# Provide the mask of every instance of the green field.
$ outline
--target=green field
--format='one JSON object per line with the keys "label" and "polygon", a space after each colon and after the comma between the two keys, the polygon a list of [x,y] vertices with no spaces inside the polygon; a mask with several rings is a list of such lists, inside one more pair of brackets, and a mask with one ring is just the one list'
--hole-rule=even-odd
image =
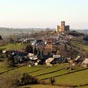
{"label": "green field", "polygon": [[[37,66],[31,67],[25,66],[18,68],[14,68],[14,70],[11,70],[2,74],[0,74],[0,78],[1,77],[5,75],[5,76],[8,75],[6,76],[17,73],[22,74],[23,73],[27,73],[38,78],[38,79],[43,80],[48,83],[50,83],[50,77],[55,77],[56,82],[54,83],[56,84],[60,84],[65,85],[63,84],[70,85],[74,85],[72,86],[76,85],[77,86],[84,85],[83,87],[86,85],[84,84],[88,84],[88,68],[76,67],[75,66],[74,70],[70,71],[71,70],[62,69],[64,68],[69,65],[67,64],[62,65],[64,64],[60,64],[50,67],[44,66],[46,65],[41,66]],[[7,69],[3,67],[3,71],[4,71]],[[0,68],[0,72],[2,72],[2,68]],[[34,87],[36,86],[32,87],[30,88],[36,88]],[[88,88],[88,86],[86,87],[87,88]],[[38,84],[37,86],[39,86]],[[41,88],[43,88],[42,86]]]}
{"label": "green field", "polygon": [[81,41],[82,42],[76,41],[71,41],[71,43],[73,46],[77,46],[76,47],[81,49],[88,53],[88,45],[87,45],[83,43],[84,41],[83,42]]}
{"label": "green field", "polygon": [[9,44],[2,46],[0,46],[0,49],[6,50],[10,50],[10,49],[14,50],[12,49],[17,50],[22,49],[26,46],[25,45],[20,43],[15,43],[17,44]]}
{"label": "green field", "polygon": [[19,88],[63,88],[61,87],[48,85],[31,85],[29,86],[24,86]]}
{"label": "green field", "polygon": [[[8,76],[14,74],[20,74],[27,73],[33,76],[34,76],[40,80],[42,80],[48,83],[50,83],[50,79],[51,77],[55,77],[55,84],[65,85],[80,86],[76,88],[88,88],[88,68],[78,67],[74,67],[74,70],[70,70],[64,69],[69,65],[67,64],[59,64],[49,67],[45,65],[33,66],[34,67],[24,66],[16,68],[13,69],[13,68],[6,67],[6,65],[4,61],[2,62],[0,62],[0,77]],[[16,50],[23,49],[25,47],[24,44],[16,43],[18,44],[8,44],[4,46],[1,46],[0,49],[4,49],[7,50],[12,49],[12,48]],[[21,87],[19,88],[60,88],[56,86],[46,85],[30,85]],[[73,42],[74,45],[78,47],[83,48],[87,53],[88,51],[88,46],[86,45],[81,44],[77,42]]]}

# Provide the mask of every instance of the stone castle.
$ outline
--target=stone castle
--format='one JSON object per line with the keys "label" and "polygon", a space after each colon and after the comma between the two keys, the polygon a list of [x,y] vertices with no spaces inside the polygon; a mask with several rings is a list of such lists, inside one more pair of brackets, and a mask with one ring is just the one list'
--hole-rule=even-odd
{"label": "stone castle", "polygon": [[66,32],[70,30],[70,26],[69,25],[65,25],[65,21],[61,21],[61,26],[57,25],[56,31],[57,33]]}

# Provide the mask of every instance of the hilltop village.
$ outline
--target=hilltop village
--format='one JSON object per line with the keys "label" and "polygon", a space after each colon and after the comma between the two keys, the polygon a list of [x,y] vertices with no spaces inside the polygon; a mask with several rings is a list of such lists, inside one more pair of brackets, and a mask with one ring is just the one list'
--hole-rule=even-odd
{"label": "hilltop village", "polygon": [[[30,66],[35,65],[42,64],[46,64],[52,66],[53,64],[62,63],[62,62],[65,63],[69,62],[71,59],[75,65],[76,63],[74,62],[78,62],[77,61],[81,63],[82,65],[83,63],[81,62],[85,60],[85,58],[88,58],[88,52],[85,51],[85,50],[80,47],[78,47],[75,45],[73,44],[77,41],[82,42],[86,43],[84,39],[85,39],[86,35],[82,33],[79,33],[75,31],[71,31],[69,25],[65,25],[65,21],[61,21],[61,25],[60,26],[58,25],[55,31],[48,30],[48,29],[45,31],[41,31],[37,33],[31,33],[30,35],[18,37],[15,36],[11,37],[8,39],[9,43],[13,43],[14,45],[14,46],[19,43],[22,45],[24,45],[25,48],[19,49],[20,48],[16,49],[12,49],[14,48],[12,46],[11,49],[7,49],[6,51],[6,49],[2,51],[6,56],[7,59],[8,57],[11,61],[11,58],[13,58],[12,60],[14,64],[22,63],[23,62],[28,61],[27,64],[28,62]],[[88,64],[87,62],[86,67]],[[12,62],[11,63],[12,65]]]}
{"label": "hilltop village", "polygon": [[[57,82],[59,79],[62,80],[62,83],[65,83],[63,78],[60,79],[59,77],[57,81],[55,78],[57,79],[57,77],[81,71],[86,70],[88,69],[88,35],[86,34],[71,30],[69,25],[67,25],[66,26],[65,21],[61,21],[61,24],[57,26],[55,30],[51,30],[47,28],[46,30],[38,31],[39,32],[34,32],[30,34],[23,34],[15,35],[11,35],[8,37],[6,37],[0,36],[0,70],[0,76],[2,81],[0,81],[0,85],[4,84],[6,84],[4,87],[2,85],[2,87],[0,86],[0,88],[19,88],[18,87],[19,86],[21,86],[29,84],[41,84],[45,85],[46,84],[50,85],[51,83],[53,86],[56,80]],[[56,84],[54,85],[61,86],[65,86],[67,88],[73,88],[73,86],[79,86],[77,85],[68,85],[67,81],[66,84],[67,85],[62,84]],[[21,71],[21,75],[20,76],[18,75],[17,77],[17,73],[20,73]],[[16,74],[15,75],[15,77],[11,77],[13,76],[12,73]],[[46,79],[49,79],[49,82],[47,83]],[[74,81],[72,81],[68,80],[68,81],[73,83]],[[32,75],[31,77],[29,74],[29,73]],[[79,73],[77,77],[80,76]],[[5,75],[5,79],[3,78]],[[17,86],[17,87],[14,87],[13,86]],[[61,71],[61,73],[58,72]],[[7,73],[6,74],[6,75],[3,74]],[[41,78],[41,80],[38,79]],[[82,84],[78,85],[81,86],[81,85]],[[9,74],[9,79],[8,77]],[[76,81],[77,79],[74,80]],[[46,81],[41,81],[44,80]],[[10,86],[11,86],[13,87],[9,87]],[[86,82],[87,84],[87,81]],[[60,81],[59,82],[60,83]]]}

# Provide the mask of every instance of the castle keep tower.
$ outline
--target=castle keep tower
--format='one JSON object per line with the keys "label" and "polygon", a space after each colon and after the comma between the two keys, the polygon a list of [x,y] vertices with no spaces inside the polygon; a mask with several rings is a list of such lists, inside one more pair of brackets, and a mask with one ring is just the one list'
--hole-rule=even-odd
{"label": "castle keep tower", "polygon": [[57,25],[56,32],[59,33],[69,31],[69,25],[66,25],[65,27],[65,21],[61,21],[61,26]]}
{"label": "castle keep tower", "polygon": [[61,31],[64,32],[65,30],[65,21],[61,21]]}

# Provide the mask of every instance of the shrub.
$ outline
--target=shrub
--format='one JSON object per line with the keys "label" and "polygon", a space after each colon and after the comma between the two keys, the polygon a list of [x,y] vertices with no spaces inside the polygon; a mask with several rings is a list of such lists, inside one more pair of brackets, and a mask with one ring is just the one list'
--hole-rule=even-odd
{"label": "shrub", "polygon": [[53,85],[55,82],[55,78],[53,77],[50,78],[50,83]]}
{"label": "shrub", "polygon": [[16,82],[19,78],[19,74],[15,73],[17,74],[13,74],[5,75],[0,77],[0,88],[18,88],[18,85],[16,85]]}
{"label": "shrub", "polygon": [[0,88],[17,88],[22,85],[33,84],[38,84],[39,83],[38,79],[37,79],[34,77],[33,77],[26,73],[23,73],[22,75],[15,72],[14,73],[2,76],[1,78],[0,76]]}
{"label": "shrub", "polygon": [[37,79],[34,77],[33,77],[26,73],[23,73],[23,74],[21,78],[21,83],[22,85],[31,84],[37,84],[38,83],[38,79]]}
{"label": "shrub", "polygon": [[26,52],[29,53],[33,53],[33,47],[31,45],[27,45],[25,49]]}
{"label": "shrub", "polygon": [[84,40],[87,41],[88,41],[88,36],[84,37]]}

